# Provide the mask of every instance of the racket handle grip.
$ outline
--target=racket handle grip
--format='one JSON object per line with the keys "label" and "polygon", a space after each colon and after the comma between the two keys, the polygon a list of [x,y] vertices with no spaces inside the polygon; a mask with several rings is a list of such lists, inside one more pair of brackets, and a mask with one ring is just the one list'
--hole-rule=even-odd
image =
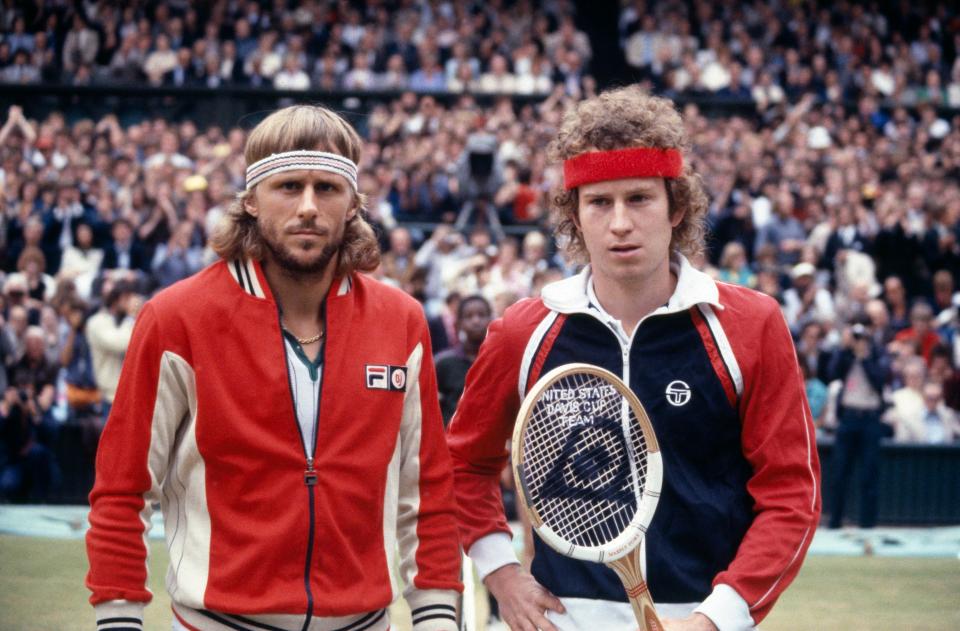
{"label": "racket handle grip", "polygon": [[643,578],[639,558],[639,546],[631,552],[622,558],[607,563],[618,575],[624,587],[638,623],[640,631],[663,631],[664,628],[656,613],[653,600],[646,583]]}
{"label": "racket handle grip", "polygon": [[[645,583],[641,581],[633,590],[627,589],[628,596],[638,622],[640,631],[663,631],[663,626],[656,613],[652,599]],[[630,592],[637,593],[637,590],[641,592],[635,596]]]}

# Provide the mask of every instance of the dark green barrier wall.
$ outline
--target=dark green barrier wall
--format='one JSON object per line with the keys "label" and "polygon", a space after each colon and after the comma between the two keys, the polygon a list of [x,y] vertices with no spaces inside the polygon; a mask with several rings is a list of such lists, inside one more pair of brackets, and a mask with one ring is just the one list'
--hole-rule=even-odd
{"label": "dark green barrier wall", "polygon": [[[888,444],[883,447],[880,476],[879,522],[885,525],[931,525],[960,524],[960,444],[949,446],[909,446]],[[63,483],[52,503],[73,504],[85,504],[93,478],[93,446],[89,437],[85,440],[79,427],[67,424],[61,430],[56,451],[63,471]],[[818,445],[823,475],[824,507],[829,506],[828,502],[832,492],[831,479],[832,442],[824,442]],[[848,483],[848,497],[845,513],[848,523],[855,524],[859,505],[859,469]]]}
{"label": "dark green barrier wall", "polygon": [[[880,466],[878,522],[885,525],[927,525],[960,524],[960,445],[931,446],[925,445],[900,445],[888,444],[883,446]],[[832,442],[818,444],[822,469],[824,513],[826,519],[830,498],[834,492],[832,484]],[[844,511],[845,521],[855,526],[859,508],[860,492],[860,468],[847,483],[847,501]]]}

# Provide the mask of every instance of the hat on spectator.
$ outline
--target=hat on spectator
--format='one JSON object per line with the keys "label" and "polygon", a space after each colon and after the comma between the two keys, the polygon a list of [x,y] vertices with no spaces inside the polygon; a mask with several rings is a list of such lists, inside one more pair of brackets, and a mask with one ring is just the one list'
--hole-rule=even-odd
{"label": "hat on spectator", "polygon": [[795,265],[792,269],[791,275],[794,280],[804,276],[811,276],[815,275],[816,269],[814,265],[808,262],[802,262]]}
{"label": "hat on spectator", "polygon": [[204,191],[207,189],[208,185],[207,179],[201,174],[195,174],[187,177],[183,182],[183,188],[185,192],[190,193],[198,191]]}
{"label": "hat on spectator", "polygon": [[814,126],[808,131],[807,138],[808,147],[812,149],[826,149],[830,147],[832,142],[829,132],[824,126]]}
{"label": "hat on spectator", "polygon": [[28,284],[25,276],[20,272],[15,272],[8,275],[5,280],[3,286],[3,293],[8,294],[16,292],[26,293],[28,289]]}
{"label": "hat on spectator", "polygon": [[938,140],[942,139],[950,133],[950,125],[945,119],[938,119],[930,125],[929,130],[930,136]]}

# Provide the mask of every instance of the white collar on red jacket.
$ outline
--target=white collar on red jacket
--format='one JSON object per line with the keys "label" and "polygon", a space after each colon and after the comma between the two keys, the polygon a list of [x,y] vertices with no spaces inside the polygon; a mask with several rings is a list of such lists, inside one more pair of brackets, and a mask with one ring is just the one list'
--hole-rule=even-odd
{"label": "white collar on red jacket", "polygon": [[[671,269],[678,277],[677,285],[667,304],[656,312],[661,313],[669,313],[683,311],[699,304],[706,303],[723,310],[723,305],[719,301],[719,291],[715,281],[708,275],[694,268],[684,256],[678,252],[674,252],[671,258]],[[561,313],[583,312],[590,310],[590,300],[591,270],[588,264],[582,271],[571,277],[546,285],[540,293],[546,307]]]}

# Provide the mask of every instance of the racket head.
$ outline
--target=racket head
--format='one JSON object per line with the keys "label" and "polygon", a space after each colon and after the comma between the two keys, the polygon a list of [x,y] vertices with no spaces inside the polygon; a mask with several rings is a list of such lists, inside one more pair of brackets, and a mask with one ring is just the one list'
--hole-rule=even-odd
{"label": "racket head", "polygon": [[512,466],[517,488],[535,531],[547,545],[566,557],[596,562],[608,562],[624,556],[639,544],[654,514],[662,485],[663,468],[659,447],[648,416],[634,393],[613,373],[591,364],[575,363],[557,367],[541,377],[524,398],[519,411],[512,442]]}

